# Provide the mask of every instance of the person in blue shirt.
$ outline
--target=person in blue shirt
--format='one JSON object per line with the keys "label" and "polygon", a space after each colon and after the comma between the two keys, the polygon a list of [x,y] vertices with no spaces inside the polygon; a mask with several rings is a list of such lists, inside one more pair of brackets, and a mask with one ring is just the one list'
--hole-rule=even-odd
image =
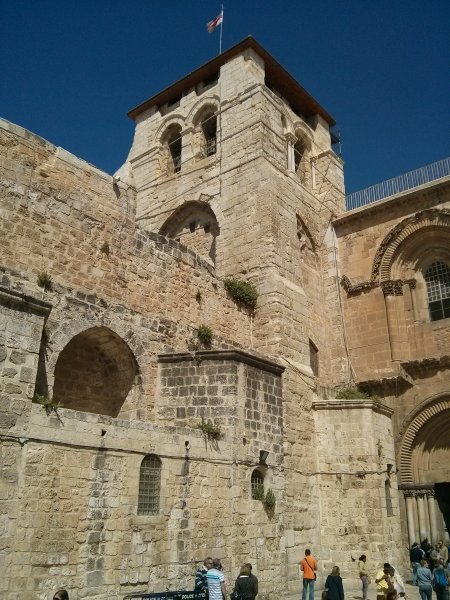
{"label": "person in blue shirt", "polygon": [[432,574],[430,570],[427,565],[427,560],[422,559],[420,565],[417,570],[417,581],[419,588],[419,593],[422,600],[432,600]]}

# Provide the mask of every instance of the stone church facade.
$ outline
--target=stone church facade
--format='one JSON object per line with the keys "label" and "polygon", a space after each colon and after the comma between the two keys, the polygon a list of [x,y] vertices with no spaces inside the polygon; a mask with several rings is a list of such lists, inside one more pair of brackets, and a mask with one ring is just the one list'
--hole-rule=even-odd
{"label": "stone church facade", "polygon": [[[346,211],[342,160],[333,149],[333,118],[252,38],[248,38],[128,113],[136,125],[133,144],[124,166],[112,177],[11,122],[1,121],[0,441],[0,595],[7,600],[46,598],[58,587],[68,588],[72,598],[121,598],[133,592],[192,589],[195,569],[207,554],[221,558],[230,583],[243,562],[252,562],[264,599],[298,597],[298,563],[308,546],[319,560],[318,584],[336,563],[349,583],[358,576],[350,557],[365,552],[375,568],[386,560],[405,569],[407,544],[420,538],[444,539],[450,518],[450,308],[450,178],[448,174],[369,204]],[[257,291],[256,309],[241,297]]]}

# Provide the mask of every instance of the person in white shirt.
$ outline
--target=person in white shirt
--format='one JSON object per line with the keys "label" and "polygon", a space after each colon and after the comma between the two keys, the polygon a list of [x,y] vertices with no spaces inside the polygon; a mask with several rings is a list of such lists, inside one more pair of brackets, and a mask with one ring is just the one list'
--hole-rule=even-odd
{"label": "person in white shirt", "polygon": [[212,564],[212,568],[209,569],[206,575],[207,582],[208,586],[209,600],[226,600],[228,596],[226,584],[224,575],[221,570],[222,567],[220,559],[213,559]]}

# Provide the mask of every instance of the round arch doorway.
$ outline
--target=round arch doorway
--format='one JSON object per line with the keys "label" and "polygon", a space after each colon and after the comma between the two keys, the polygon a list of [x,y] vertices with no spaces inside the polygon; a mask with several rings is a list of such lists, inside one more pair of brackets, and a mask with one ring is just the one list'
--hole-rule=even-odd
{"label": "round arch doorway", "polygon": [[450,530],[450,393],[433,399],[419,406],[412,415],[403,437],[400,458],[402,481],[401,487],[405,497],[409,540],[411,544],[427,538],[433,543],[448,538]]}

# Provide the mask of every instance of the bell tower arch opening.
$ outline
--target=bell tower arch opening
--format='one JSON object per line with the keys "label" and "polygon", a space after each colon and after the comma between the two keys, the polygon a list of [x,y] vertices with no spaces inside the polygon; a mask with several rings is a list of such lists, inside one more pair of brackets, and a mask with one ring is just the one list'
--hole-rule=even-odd
{"label": "bell tower arch opening", "polygon": [[175,239],[195,252],[205,259],[215,264],[216,254],[216,239],[220,233],[219,226],[214,212],[206,202],[198,201],[193,201],[185,203],[175,210],[164,224],[159,233],[169,238]]}

